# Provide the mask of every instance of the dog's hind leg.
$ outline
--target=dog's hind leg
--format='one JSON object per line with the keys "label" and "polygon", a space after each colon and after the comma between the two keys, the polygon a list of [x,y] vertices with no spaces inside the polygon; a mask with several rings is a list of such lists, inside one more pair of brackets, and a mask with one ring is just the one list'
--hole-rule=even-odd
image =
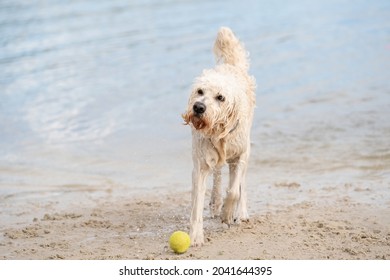
{"label": "dog's hind leg", "polygon": [[214,171],[213,176],[213,186],[211,196],[210,205],[209,203],[210,209],[210,213],[213,218],[220,216],[223,202],[222,196],[221,179],[221,169],[217,167]]}

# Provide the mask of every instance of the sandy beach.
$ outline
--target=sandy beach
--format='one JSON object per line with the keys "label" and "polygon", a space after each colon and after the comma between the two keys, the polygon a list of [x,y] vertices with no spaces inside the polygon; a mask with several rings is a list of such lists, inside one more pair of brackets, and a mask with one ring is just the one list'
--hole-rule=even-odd
{"label": "sandy beach", "polygon": [[[249,0],[244,3],[228,1],[44,1],[0,1],[0,260],[93,259],[230,259],[334,259],[389,260],[390,256],[390,89],[389,1],[263,1]],[[250,55],[250,72],[257,80],[256,106],[251,134],[251,153],[247,176],[249,221],[229,228],[209,215],[207,193],[204,212],[206,241],[203,247],[190,249],[182,255],[175,255],[168,246],[168,237],[176,230],[189,231],[191,176],[192,169],[190,128],[183,125],[182,115],[187,105],[192,82],[203,70],[215,66],[212,50],[217,30],[222,26],[229,26],[244,44]],[[226,169],[221,183],[225,191],[227,183]]]}
{"label": "sandy beach", "polygon": [[[332,190],[328,190],[328,199],[335,201],[329,204],[306,201],[272,211],[252,215],[251,220],[228,228],[217,219],[206,218],[205,223],[206,244],[199,248],[190,248],[186,253],[179,255],[172,252],[168,246],[168,239],[171,233],[176,230],[188,231],[190,192],[168,194],[164,196],[137,198],[125,197],[118,199],[99,200],[94,204],[84,205],[58,212],[54,209],[34,218],[30,222],[7,228],[1,230],[0,258],[5,259],[160,259],[285,259],[364,259],[390,259],[390,248],[389,207],[380,207],[373,204],[354,203],[346,196],[341,198]],[[369,191],[356,188],[352,190],[356,192]],[[31,218],[31,213],[23,214]]]}

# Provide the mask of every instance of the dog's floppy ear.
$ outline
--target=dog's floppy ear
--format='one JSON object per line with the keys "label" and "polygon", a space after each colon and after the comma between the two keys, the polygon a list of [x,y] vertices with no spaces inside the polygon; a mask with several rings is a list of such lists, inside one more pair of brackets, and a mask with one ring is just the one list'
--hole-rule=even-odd
{"label": "dog's floppy ear", "polygon": [[226,110],[226,114],[224,119],[219,123],[218,132],[219,132],[218,139],[222,139],[226,137],[229,133],[234,131],[236,128],[238,124],[238,112],[237,107],[235,103],[233,103],[231,107],[230,105]]}
{"label": "dog's floppy ear", "polygon": [[188,112],[187,112],[185,113],[184,113],[181,115],[184,121],[184,125],[188,125],[190,122],[190,116]]}
{"label": "dog's floppy ear", "polygon": [[217,152],[219,156],[218,163],[217,161],[217,166],[221,166],[226,163],[226,141],[225,137],[236,129],[239,121],[238,118],[238,112],[234,103],[232,107],[227,108],[227,113],[225,117],[221,121],[217,123],[213,130],[212,134],[217,136],[211,139],[213,145]]}

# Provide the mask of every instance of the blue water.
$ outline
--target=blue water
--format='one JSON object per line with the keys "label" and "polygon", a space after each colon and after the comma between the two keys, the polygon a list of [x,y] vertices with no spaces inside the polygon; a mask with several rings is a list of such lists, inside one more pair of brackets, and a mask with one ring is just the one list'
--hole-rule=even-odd
{"label": "blue water", "polygon": [[390,2],[385,0],[371,1],[146,1],[43,1],[1,0],[0,5],[0,199],[8,199],[14,195],[38,191],[55,192],[127,190],[137,194],[147,191],[178,189],[182,191],[190,190],[191,154],[190,129],[182,125],[181,114],[185,110],[191,82],[204,68],[213,67],[214,61],[211,50],[219,26],[229,26],[245,44],[251,56],[251,73],[258,80],[257,105],[252,136],[252,153],[248,179],[251,194],[260,186],[266,186],[283,181],[311,185],[352,183],[373,185],[379,190],[384,201],[388,201],[390,189]]}

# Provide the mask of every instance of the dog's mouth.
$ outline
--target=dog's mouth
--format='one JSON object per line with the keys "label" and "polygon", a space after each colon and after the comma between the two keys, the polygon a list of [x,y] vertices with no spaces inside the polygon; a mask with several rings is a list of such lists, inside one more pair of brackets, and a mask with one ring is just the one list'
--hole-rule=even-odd
{"label": "dog's mouth", "polygon": [[208,123],[204,117],[203,114],[198,114],[194,113],[196,114],[182,115],[186,125],[187,124],[192,123],[193,127],[197,130],[200,130],[206,128],[208,125]]}
{"label": "dog's mouth", "polygon": [[202,114],[193,114],[191,118],[191,122],[195,128],[195,129],[200,130],[206,127],[207,125],[207,123],[205,119]]}

